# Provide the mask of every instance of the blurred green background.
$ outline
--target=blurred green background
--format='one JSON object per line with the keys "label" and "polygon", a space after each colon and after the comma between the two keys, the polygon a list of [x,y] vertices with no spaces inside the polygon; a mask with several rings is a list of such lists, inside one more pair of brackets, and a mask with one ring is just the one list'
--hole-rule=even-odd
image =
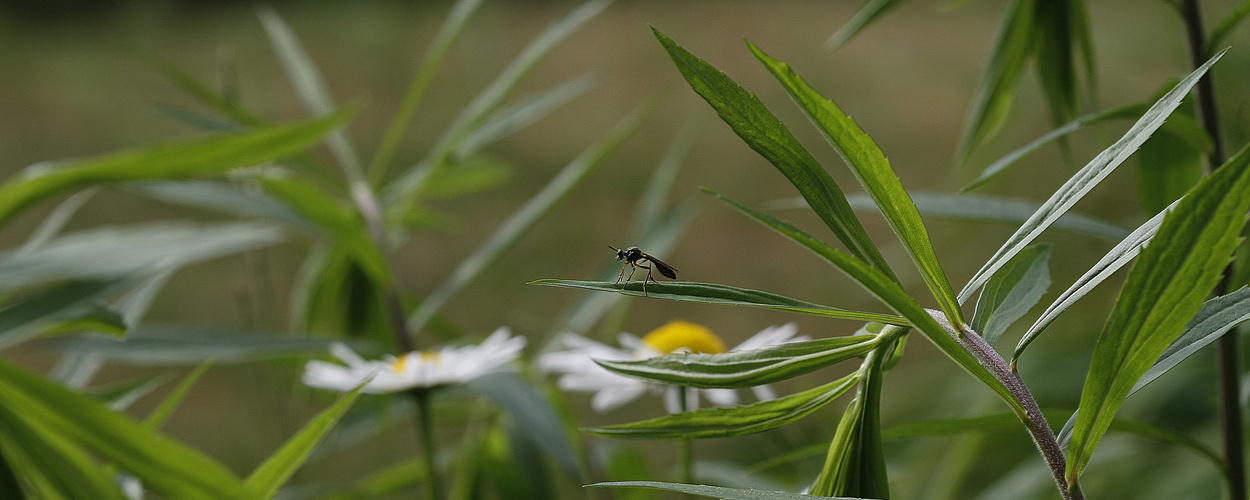
{"label": "blurred green background", "polygon": [[[478,336],[506,324],[538,346],[553,333],[552,318],[579,296],[574,291],[524,285],[540,278],[591,279],[615,257],[605,246],[628,246],[632,211],[647,178],[681,126],[693,120],[701,130],[670,197],[673,203],[693,197],[700,209],[673,251],[657,256],[679,269],[683,280],[724,283],[851,309],[886,311],[869,296],[813,255],[697,192],[704,185],[751,205],[797,195],[786,179],[740,141],[687,86],[647,28],[654,26],[758,95],[821,161],[848,193],[860,191],[855,179],[743,45],[744,37],[795,68],[811,85],[835,101],[878,141],[908,189],[954,192],[991,161],[1053,127],[1032,71],[1026,75],[1007,127],[957,171],[951,160],[1005,2],[908,2],[834,53],[821,45],[858,7],[859,1],[725,1],[619,1],[556,49],[519,88],[515,96],[546,89],[587,71],[599,75],[600,87],[489,149],[515,167],[513,181],[488,192],[435,204],[454,219],[443,231],[419,236],[395,255],[404,288],[423,296],[567,162],[648,96],[667,91],[663,104],[627,145],[443,310],[450,322]],[[27,165],[195,135],[199,132],[161,112],[162,103],[201,109],[142,57],[154,52],[210,83],[220,81],[223,67],[234,71],[242,104],[268,119],[287,121],[305,117],[248,2],[17,2],[0,6],[0,171],[8,178]],[[451,2],[276,2],[323,72],[336,99],[365,105],[349,131],[368,158],[428,42],[442,21]],[[215,368],[166,428],[170,432],[245,472],[323,403],[292,392],[298,364]],[[185,269],[165,288],[148,320],[154,323],[281,331],[287,328],[287,295],[308,242],[297,238],[288,245]],[[427,94],[390,172],[417,161],[455,115],[539,30],[579,4],[571,1],[487,1],[462,34]],[[1089,12],[1098,66],[1098,109],[1147,100],[1162,86],[1187,72],[1183,26],[1165,1],[1090,1]],[[1094,293],[1052,326],[1020,364],[1043,406],[1074,407],[1095,336],[1114,297],[1114,284]],[[886,382],[884,424],[962,414],[988,394],[918,337]],[[634,299],[624,329],[639,336],[675,317],[704,324],[735,344],[767,326],[796,320],[802,333],[817,337],[851,334],[860,325],[759,310]],[[1210,354],[1204,352],[1127,404],[1123,414],[1214,437]],[[1129,125],[1117,123],[1077,134],[1069,161],[1050,146],[978,191],[1041,201]],[[961,285],[1015,228],[927,218],[937,252],[952,283]],[[1241,29],[1229,39],[1234,48],[1216,68],[1231,151],[1245,143],[1246,96],[1250,94],[1250,34]],[[77,228],[155,220],[219,218],[106,189],[70,225]],[[751,449],[721,439],[698,444],[699,454],[750,463],[794,443],[806,444],[831,433],[840,410],[829,408]],[[1142,223],[1132,159],[1075,208],[1129,227]],[[1053,232],[1041,238],[1056,245],[1050,266],[1055,279],[1047,303],[1111,247],[1111,242]],[[890,443],[887,451],[914,475],[892,474],[903,498],[922,490],[931,465],[950,442],[934,439]],[[329,466],[313,463],[304,474],[350,478],[412,450],[411,443],[385,441]],[[864,213],[865,225],[917,297],[928,296],[883,219]],[[569,399],[585,426],[659,415],[660,405],[652,401],[606,416],[590,415],[581,395]],[[45,202],[0,232],[1,247],[14,247],[54,205]],[[56,354],[27,347],[9,353],[28,366],[45,367]],[[777,214],[827,240],[816,218],[800,210]],[[1232,0],[1203,2],[1212,21],[1241,2]],[[1204,477],[1215,473],[1182,451],[1169,454]],[[1095,464],[1091,480],[1116,480],[1116,466]],[[783,390],[809,387],[828,373],[782,385]],[[1108,447],[1144,447],[1139,440],[1112,437]],[[1021,431],[1016,459],[1035,455]],[[102,378],[124,378],[136,368],[112,367]],[[160,391],[134,409],[141,415],[158,402]],[[1005,465],[986,463],[983,475],[1000,476]],[[1023,329],[1013,329],[1001,345],[1012,345]],[[1173,397],[1184,384],[1199,388]]]}

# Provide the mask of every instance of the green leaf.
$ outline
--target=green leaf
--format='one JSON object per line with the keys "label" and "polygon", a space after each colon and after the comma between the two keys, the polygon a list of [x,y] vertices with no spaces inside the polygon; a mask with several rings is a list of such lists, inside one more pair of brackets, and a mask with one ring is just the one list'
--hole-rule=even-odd
{"label": "green leaf", "polygon": [[[119,281],[106,280],[104,281],[72,281],[59,284],[6,306],[0,310],[0,348],[7,347],[54,329],[61,325],[90,317],[96,309],[92,307],[101,296],[117,288]],[[124,323],[121,327],[121,334],[125,333]],[[109,333],[117,331],[110,327]]]}
{"label": "green leaf", "polygon": [[888,264],[868,236],[850,208],[842,191],[827,172],[802,146],[782,123],[752,94],[743,89],[727,76],[685,50],[653,27],[653,31],[691,87],[707,101],[724,121],[752,148],[771,163],[790,180],[816,213],[855,256],[897,281]]}
{"label": "green leaf", "polygon": [[1057,298],[1052,303],[1029,328],[1016,346],[1012,358],[1012,364],[1019,358],[1030,343],[1061,314],[1086,295],[1094,288],[1136,257],[1142,248],[1155,234],[1165,215],[1171,208],[1162,211],[1132,232],[1113,248]]}
{"label": "green leaf", "polygon": [[635,108],[601,139],[589,146],[568,164],[537,193],[511,215],[496,231],[491,237],[460,263],[445,280],[427,295],[415,311],[409,316],[407,325],[412,335],[418,334],[434,316],[439,309],[466,285],[475,278],[557,203],[609,157],[640,127],[658,101],[653,101]]}
{"label": "green leaf", "polygon": [[0,254],[0,288],[8,289],[59,280],[110,280],[151,273],[169,267],[176,267],[278,243],[283,237],[282,232],[272,225],[249,222],[202,224],[183,222],[159,222],[132,226],[100,227],[66,234],[50,239],[35,249]]}
{"label": "green leaf", "polygon": [[860,378],[857,372],[830,383],[781,398],[739,406],[706,408],[633,423],[583,429],[587,432],[605,437],[674,440],[740,436],[772,430],[800,419],[831,402],[855,386]]}
{"label": "green leaf", "polygon": [[1219,24],[1211,31],[1207,39],[1204,49],[1204,54],[1213,55],[1216,47],[1225,46],[1227,38],[1231,33],[1250,13],[1250,1],[1244,1],[1223,18]]}
{"label": "green leaf", "polygon": [[1048,264],[1051,248],[1048,244],[1024,249],[988,281],[978,300],[975,314],[971,325],[974,331],[978,332],[989,346],[995,346],[1007,329],[1031,309],[1046,292],[1051,282]]}
{"label": "green leaf", "polygon": [[953,326],[949,332],[926,310],[908,296],[898,283],[866,264],[815,239],[798,229],[769,215],[761,213],[715,193],[708,191],[714,196],[772,229],[809,249],[846,273],[863,287],[893,309],[958,364],[996,393],[1014,410],[1023,415],[1024,409],[1002,382],[965,349],[956,338],[963,330],[963,325]]}
{"label": "green leaf", "polygon": [[1180,336],[1189,320],[1201,309],[1203,300],[1219,279],[1236,246],[1250,206],[1250,148],[1244,148],[1223,166],[1198,184],[1164,219],[1155,237],[1139,256],[1095,345],[1068,454],[1067,475],[1071,484],[1078,478],[1121,404],[1136,383],[1173,341]]}
{"label": "green leaf", "polygon": [[864,354],[881,344],[881,336],[855,335],[783,344],[758,349],[711,354],[698,353],[672,354],[634,361],[595,360],[600,366],[627,376],[674,385],[704,388],[737,388],[752,387],[793,378]]}
{"label": "green leaf", "polygon": [[1160,130],[1141,146],[1138,156],[1139,190],[1139,199],[1145,213],[1158,213],[1170,204],[1184,195],[1201,178],[1203,171],[1202,153],[1190,147],[1186,141],[1164,130]]}
{"label": "green leaf", "polygon": [[237,477],[219,463],[186,446],[155,433],[123,415],[112,411],[90,397],[75,393],[62,386],[0,360],[0,413],[29,422],[39,422],[51,432],[95,453],[102,458],[111,461],[142,480],[150,490],[167,498],[244,499],[250,498]]}
{"label": "green leaf", "polygon": [[880,420],[881,385],[884,374],[883,364],[890,358],[897,336],[892,338],[869,353],[861,366],[856,397],[847,407],[830,444],[823,468],[809,490],[815,494],[828,496],[843,495],[852,495],[860,497],[889,498],[890,493]]}
{"label": "green leaf", "polygon": [[28,252],[37,248],[61,232],[72,217],[86,202],[98,192],[100,188],[89,188],[72,195],[62,202],[40,222],[39,226],[30,234],[18,250]]}
{"label": "green leaf", "polygon": [[449,160],[453,162],[458,162],[475,154],[487,145],[526,127],[551,113],[555,110],[598,85],[598,78],[589,73],[569,80],[554,88],[535,95],[528,96],[509,106],[499,110],[484,119],[481,125],[468,132],[455,148],[455,152]]}
{"label": "green leaf", "polygon": [[510,165],[500,158],[479,154],[453,166],[437,169],[423,186],[421,193],[422,199],[452,198],[489,189],[505,183],[513,177],[513,170]]}
{"label": "green leaf", "polygon": [[964,163],[973,149],[998,131],[1006,120],[1015,94],[1015,89],[1023,73],[1025,65],[1029,57],[1034,36],[1032,31],[1036,0],[1011,0],[1004,9],[1004,16],[999,25],[996,44],[976,94],[973,99],[957,153],[955,164],[959,165]]}
{"label": "green leaf", "polygon": [[72,499],[84,498],[97,499],[123,499],[127,498],[114,484],[110,474],[96,463],[89,453],[66,438],[52,430],[42,422],[0,410],[0,423],[6,431],[0,433],[0,452],[20,479],[20,485],[25,487],[25,494],[19,489],[5,498]]}
{"label": "green leaf", "polygon": [[126,184],[127,188],[143,195],[169,203],[221,212],[246,217],[258,217],[286,223],[307,232],[313,232],[318,229],[314,224],[290,208],[262,191],[249,189],[226,182],[205,180],[201,181],[148,181]]}
{"label": "green leaf", "polygon": [[562,41],[609,6],[612,0],[589,0],[549,26],[531,41],[503,71],[459,113],[453,123],[445,128],[445,132],[423,160],[386,186],[382,197],[385,206],[395,206],[401,211],[413,202],[412,197],[427,179],[432,170],[447,161],[465,137],[483,122],[486,118],[533,68]]}
{"label": "green leaf", "polygon": [[1223,56],[1221,52],[1187,76],[1162,98],[1158,101],[1117,141],[1098,155],[1072,177],[1065,182],[1029,220],[1025,222],[974,276],[959,294],[960,303],[965,301],[1000,268],[1048,227],[1126,159],[1153,133],[1182,101],[1208,68]]}
{"label": "green leaf", "polygon": [[532,386],[514,372],[498,372],[481,376],[465,384],[467,388],[487,396],[497,405],[506,411],[512,420],[511,427],[515,433],[542,451],[550,459],[560,466],[568,477],[580,480],[581,476],[578,464],[578,459],[558,413]]}
{"label": "green leaf", "polygon": [[212,109],[238,123],[247,126],[260,126],[264,124],[264,120],[243,108],[234,100],[226,97],[211,87],[167,60],[150,54],[144,59],[147,63],[152,65],[173,83]]}
{"label": "green leaf", "polygon": [[872,198],[903,245],[930,291],[953,324],[964,324],[963,316],[953,290],[935,255],[928,233],[917,209],[888,160],[873,139],[835,104],[814,90],[786,64],[770,57],[748,41],[748,47],[781,84],[852,170],[865,190]]}
{"label": "green leaf", "polygon": [[587,485],[587,487],[636,488],[647,488],[712,497],[728,500],[866,500],[853,497],[838,497],[818,496],[785,492],[730,488],[714,486],[648,481],[620,481],[616,482],[604,482]]}
{"label": "green leaf", "polygon": [[211,359],[202,363],[183,378],[182,382],[164,398],[158,406],[150,412],[143,424],[148,428],[154,430],[160,429],[177,408],[193,386],[208,369],[215,365],[216,361]]}
{"label": "green leaf", "polygon": [[1078,110],[1079,100],[1075,49],[1086,34],[1075,31],[1085,27],[1085,22],[1074,22],[1084,18],[1084,6],[1080,0],[1047,0],[1034,3],[1033,32],[1038,75],[1050,109],[1052,120],[1056,126],[1071,120]]}
{"label": "green leaf", "polygon": [[889,10],[902,4],[905,0],[867,0],[854,15],[825,42],[825,47],[830,50],[837,50],[861,30]]}
{"label": "green leaf", "polygon": [[259,164],[296,153],[310,146],[331,130],[346,122],[355,112],[349,108],[324,117],[286,126],[265,128],[242,134],[226,133],[190,140],[115,152],[88,158],[36,164],[25,169],[0,187],[0,224],[7,222],[20,210],[30,205],[69,190],[95,184],[152,179],[168,179],[219,175],[231,169]]}
{"label": "green leaf", "polygon": [[391,120],[370,166],[368,176],[371,184],[375,184],[383,178],[394,154],[399,145],[424,94],[455,39],[462,30],[467,21],[480,5],[483,0],[458,0],[452,7],[443,23],[424,53],[421,62],[408,86]]}
{"label": "green leaf", "polygon": [[300,360],[326,353],[331,341],[292,338],[276,334],[228,331],[213,329],[143,327],[130,334],[124,342],[97,337],[62,337],[40,341],[41,346],[73,352],[85,352],[96,353],[114,362],[137,365],[171,366],[176,365],[198,365],[211,359],[223,363],[237,363],[287,359]]}
{"label": "green leaf", "polygon": [[344,394],[333,405],[319,413],[253,471],[244,483],[244,487],[257,498],[272,498],[283,484],[287,482],[290,478],[307,459],[312,450],[350,408],[359,394],[360,390],[368,383],[368,379],[351,391]]}
{"label": "green leaf", "polygon": [[645,294],[641,283],[636,281],[624,283],[543,279],[528,284],[564,287],[613,292],[633,296],[644,296],[652,298],[711,304],[738,305],[835,318],[877,322],[903,325],[908,324],[905,320],[896,316],[867,312],[852,311],[810,303],[766,292],[715,284],[688,282],[671,282],[649,283]]}

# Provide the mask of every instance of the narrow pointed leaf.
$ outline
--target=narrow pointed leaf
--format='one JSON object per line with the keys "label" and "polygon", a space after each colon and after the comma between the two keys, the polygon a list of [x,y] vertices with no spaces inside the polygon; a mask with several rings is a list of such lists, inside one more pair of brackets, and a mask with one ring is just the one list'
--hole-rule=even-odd
{"label": "narrow pointed leaf", "polygon": [[962,324],[964,320],[953,290],[935,255],[930,238],[918,211],[889,162],[874,140],[835,104],[814,90],[785,63],[772,58],[748,41],[748,47],[780,83],[851,169],[867,193],[871,196],[911,258],[916,268],[940,306],[954,324]]}
{"label": "narrow pointed leaf", "polygon": [[0,348],[10,346],[49,330],[57,325],[83,317],[90,312],[89,306],[104,294],[117,288],[119,281],[105,280],[107,281],[73,281],[59,284],[41,292],[0,308]]}
{"label": "narrow pointed leaf", "polygon": [[1129,275],[1093,351],[1090,370],[1082,392],[1080,410],[1069,446],[1067,475],[1070,482],[1078,478],[1121,404],[1141,377],[1183,332],[1186,324],[1201,309],[1203,300],[1219,279],[1236,246],[1250,206],[1250,148],[1244,148],[1223,166],[1201,182],[1165,218],[1151,244],[1143,249]]}
{"label": "narrow pointed leaf", "polygon": [[825,47],[830,50],[837,50],[866,26],[891,9],[900,5],[907,0],[866,0],[847,23],[841,26],[825,43]]}
{"label": "narrow pointed leaf", "polygon": [[177,408],[193,386],[208,369],[215,365],[214,359],[202,363],[184,377],[177,387],[168,394],[155,409],[151,411],[143,422],[146,427],[153,430],[160,429]]}
{"label": "narrow pointed leaf", "polygon": [[530,228],[558,202],[617,150],[641,125],[650,114],[655,101],[636,107],[600,140],[592,144],[568,164],[537,193],[513,213],[511,217],[501,225],[491,237],[460,263],[445,280],[426,296],[417,309],[408,318],[408,328],[414,334],[419,333],[446,302],[498,258],[500,254]]}
{"label": "narrow pointed leaf", "polygon": [[545,279],[534,281],[529,284],[577,288],[621,293],[625,295],[710,304],[736,305],[754,307],[826,317],[906,325],[907,321],[902,318],[885,314],[847,310],[810,303],[771,293],[716,284],[689,282],[671,282],[647,283],[645,294],[641,282],[624,283]]}
{"label": "narrow pointed leaf", "polygon": [[93,336],[81,337],[61,337],[38,341],[41,347],[76,352],[96,353],[112,362],[137,365],[171,366],[184,365],[198,365],[210,360],[222,363],[235,363],[280,360],[301,360],[327,352],[331,341],[294,338],[280,335],[254,332],[229,332],[207,329],[143,327],[134,332],[123,342]]}
{"label": "narrow pointed leaf", "polygon": [[754,96],[718,70],[690,53],[654,28],[653,31],[691,87],[707,101],[724,121],[752,148],[771,163],[790,180],[814,211],[850,250],[851,254],[896,280],[886,261],[869,238],[847,202],[844,194],[829,174],[794,137],[786,127]]}
{"label": "narrow pointed leaf", "polygon": [[962,165],[974,148],[998,131],[1005,121],[1015,95],[1015,89],[1020,79],[1031,51],[1034,6],[1038,0],[1011,0],[1004,9],[1004,16],[1000,23],[996,43],[976,94],[972,102],[957,152],[956,165]]}
{"label": "narrow pointed leaf", "polygon": [[1214,63],[1222,56],[1221,52],[1184,78],[1176,86],[1157,102],[1117,141],[1098,155],[1059,188],[1041,208],[996,252],[959,293],[960,302],[966,301],[994,273],[1039,235],[1133,153],[1167,118],[1175,108],[1179,106],[1189,91]]}
{"label": "narrow pointed leaf", "polygon": [[1215,28],[1211,30],[1207,40],[1204,52],[1209,55],[1214,55],[1216,47],[1222,47],[1226,45],[1226,39],[1231,33],[1250,13],[1250,1],[1244,1],[1225,16]]}
{"label": "narrow pointed leaf", "polygon": [[39,420],[34,420],[0,409],[0,422],[5,430],[0,435],[0,452],[27,491],[5,492],[13,499],[33,498],[44,499],[111,499],[122,500],[126,498],[113,482],[111,475],[94,460],[87,451],[56,432]]}
{"label": "narrow pointed leaf", "polygon": [[28,252],[37,248],[61,232],[74,214],[92,197],[98,192],[100,188],[91,188],[79,192],[71,196],[61,203],[41,221],[39,225],[18,249],[19,252]]}
{"label": "narrow pointed leaf", "polygon": [[532,124],[577,97],[587,92],[599,84],[598,79],[589,73],[569,80],[550,90],[523,98],[518,102],[500,110],[484,119],[481,125],[467,133],[457,146],[451,161],[459,161],[476,153],[484,147]]}
{"label": "narrow pointed leaf", "polygon": [[1029,248],[1021,252],[987,282],[979,298],[971,326],[991,346],[995,346],[1006,330],[1033,307],[1047,290],[1051,282],[1048,264],[1051,248],[1048,244]]}
{"label": "narrow pointed leaf", "polygon": [[[1182,139],[1164,130],[1160,130],[1141,146],[1138,156],[1139,190],[1139,201],[1145,213],[1157,213],[1182,196],[1202,177],[1204,170],[1202,153],[1191,147]],[[1175,115],[1184,114],[1182,110],[1178,110]]]}
{"label": "narrow pointed leaf", "polygon": [[235,168],[259,164],[296,153],[312,145],[328,132],[345,122],[354,112],[349,108],[327,116],[293,125],[266,128],[243,134],[226,133],[190,140],[115,152],[92,157],[32,165],[0,186],[0,223],[6,222],[20,210],[30,205],[69,190],[101,183],[155,179],[168,179],[218,175]]}
{"label": "narrow pointed leaf", "polygon": [[311,420],[298,432],[284,443],[281,447],[254,470],[243,484],[256,498],[272,498],[283,485],[307,459],[312,450],[350,408],[367,381],[342,396],[331,406],[321,412]]}
{"label": "narrow pointed leaf", "polygon": [[308,232],[317,231],[317,226],[287,206],[265,193],[220,181],[202,180],[204,181],[148,181],[126,184],[127,188],[143,195],[170,203],[247,217],[257,217],[282,222]]}
{"label": "narrow pointed leaf", "polygon": [[665,355],[638,361],[621,361],[595,360],[600,366],[624,375],[668,384],[704,388],[744,388],[777,382],[802,375],[867,353],[880,343],[881,337],[865,335],[855,335],[784,344],[753,350],[708,354],[698,353]]}
{"label": "narrow pointed leaf", "polygon": [[585,429],[586,432],[606,437],[648,439],[696,439],[739,436],[768,431],[785,425],[802,418],[831,402],[855,386],[859,378],[857,372],[836,381],[811,389],[776,399],[738,406],[706,408],[633,423]]}
{"label": "narrow pointed leaf", "polygon": [[895,311],[923,334],[954,361],[996,393],[1014,410],[1023,415],[1024,409],[1003,383],[961,346],[954,336],[964,329],[964,325],[952,326],[950,333],[905,292],[898,283],[860,261],[825,244],[789,224],[740,204],[713,192],[707,192],[772,229],[809,249],[846,273],[863,287]]}
{"label": "narrow pointed leaf", "polygon": [[1176,205],[1174,204],[1137,228],[1113,248],[1057,298],[1047,308],[1024,334],[1013,352],[1012,361],[1018,359],[1031,342],[1061,314],[1138,255],[1141,250],[1154,236],[1167,212]]}
{"label": "narrow pointed leaf", "polygon": [[871,500],[851,497],[830,497],[775,491],[730,488],[715,486],[647,481],[619,481],[617,482],[604,482],[586,485],[590,487],[631,488],[646,488],[705,496],[727,500]]}
{"label": "narrow pointed leaf", "polygon": [[812,493],[829,496],[850,495],[861,497],[891,498],[880,421],[881,384],[884,373],[883,366],[893,348],[893,341],[889,341],[867,355],[861,368],[856,397],[847,407],[830,444],[822,470],[809,489]]}
{"label": "narrow pointed leaf", "polygon": [[150,490],[167,498],[240,499],[250,498],[237,477],[219,463],[192,449],[149,430],[128,417],[112,411],[90,397],[75,393],[57,384],[0,360],[0,411],[20,415],[25,421],[38,420],[54,432],[116,464],[142,480]]}
{"label": "narrow pointed leaf", "polygon": [[1036,2],[1033,20],[1034,51],[1036,56],[1038,75],[1051,112],[1052,121],[1057,126],[1071,120],[1076,113],[1079,105],[1076,50],[1084,34],[1074,31],[1085,24],[1073,22],[1074,18],[1083,18],[1084,7],[1080,0],[1048,0]]}

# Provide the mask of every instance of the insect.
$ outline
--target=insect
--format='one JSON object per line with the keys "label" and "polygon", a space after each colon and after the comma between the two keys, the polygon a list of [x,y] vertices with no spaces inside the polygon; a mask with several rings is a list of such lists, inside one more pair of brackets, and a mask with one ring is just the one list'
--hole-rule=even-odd
{"label": "insect", "polygon": [[[650,255],[643,252],[637,247],[633,246],[623,249],[614,248],[609,245],[609,248],[617,252],[617,260],[623,260],[627,262],[622,267],[616,283],[619,283],[623,277],[627,282],[632,279],[635,271],[640,267],[647,269],[647,275],[644,281],[643,287],[644,295],[649,296],[646,291],[646,285],[647,281],[657,282],[652,275],[652,269],[658,270],[660,274],[671,279],[676,279],[677,270],[671,266]],[[626,266],[632,266],[631,272],[628,278],[624,278],[624,271]],[[644,265],[640,263],[642,260],[652,265]]]}

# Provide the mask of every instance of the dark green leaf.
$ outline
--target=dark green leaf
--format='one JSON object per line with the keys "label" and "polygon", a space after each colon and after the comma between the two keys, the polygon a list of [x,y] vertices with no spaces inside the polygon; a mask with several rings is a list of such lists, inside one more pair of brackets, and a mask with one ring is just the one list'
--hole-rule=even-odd
{"label": "dark green leaf", "polygon": [[988,281],[979,298],[971,327],[991,346],[995,346],[1008,327],[1029,311],[1044,295],[1051,282],[1048,264],[1051,247],[1047,245],[1040,245],[1023,250]]}
{"label": "dark green leaf", "polygon": [[828,173],[802,146],[789,131],[756,97],[739,86],[731,79],[704,61],[689,53],[663,34],[653,28],[655,34],[687,81],[717,112],[721,117],[748,145],[771,163],[790,180],[816,213],[848,248],[854,256],[866,262],[892,279],[897,281],[888,265],[868,236],[850,208],[843,193]]}
{"label": "dark green leaf", "polygon": [[244,483],[244,487],[257,498],[272,498],[283,485],[307,459],[312,450],[350,408],[362,389],[370,380],[366,380],[351,391],[341,396],[335,403],[317,415],[254,470]]}
{"label": "dark green leaf", "polygon": [[1160,130],[1141,146],[1139,155],[1139,200],[1146,213],[1157,213],[1182,196],[1201,178],[1203,171],[1203,158],[1201,152],[1190,147],[1186,141],[1164,130]]}
{"label": "dark green leaf", "polygon": [[48,427],[44,422],[0,409],[0,422],[5,430],[0,433],[0,451],[25,488],[25,495],[20,489],[13,495],[5,498],[21,499],[25,498],[42,499],[114,499],[121,500],[126,498],[114,484],[108,472],[97,464],[87,451]]}
{"label": "dark green leaf", "polygon": [[529,284],[577,288],[620,293],[624,295],[703,303],[748,306],[827,317],[906,325],[906,320],[892,315],[847,310],[810,303],[771,293],[716,284],[688,282],[671,282],[649,283],[644,294],[642,282],[622,283],[544,279],[535,281]]}
{"label": "dark green leaf", "polygon": [[1073,22],[1075,18],[1084,18],[1084,6],[1080,0],[1045,0],[1034,3],[1035,12],[1033,20],[1034,46],[1038,68],[1037,72],[1049,105],[1053,122],[1057,126],[1071,120],[1078,110],[1079,100],[1075,50],[1084,34],[1075,32],[1077,28],[1084,27],[1084,23]]}
{"label": "dark green leaf", "polygon": [[784,397],[740,406],[706,408],[633,423],[585,429],[588,432],[606,437],[652,439],[696,439],[747,435],[775,429],[804,417],[831,402],[857,384],[860,375],[856,372],[831,383]]}
{"label": "dark green leaf", "polygon": [[[101,296],[117,287],[120,281],[73,281],[59,284],[0,309],[0,348],[12,345],[55,328],[59,325],[88,317],[95,309],[91,307]],[[122,333],[126,332],[124,323]]]}
{"label": "dark green leaf", "polygon": [[715,486],[657,482],[651,481],[621,481],[617,482],[604,482],[587,485],[589,487],[607,487],[620,488],[624,487],[656,489],[731,500],[867,500],[853,497],[832,497],[773,491],[728,488]]}
{"label": "dark green leaf", "polygon": [[1037,0],[1011,0],[1004,9],[1003,18],[1000,22],[996,44],[972,104],[957,152],[956,165],[963,164],[973,149],[999,130],[1005,121],[1015,94],[1015,89],[1021,77],[1030,53],[1033,40],[1033,18]]}
{"label": "dark green leaf", "polygon": [[823,468],[811,486],[810,493],[827,496],[846,495],[876,498],[890,498],[890,493],[880,420],[881,389],[885,363],[891,356],[896,336],[868,354],[861,368],[856,397],[847,407],[830,444]]}

